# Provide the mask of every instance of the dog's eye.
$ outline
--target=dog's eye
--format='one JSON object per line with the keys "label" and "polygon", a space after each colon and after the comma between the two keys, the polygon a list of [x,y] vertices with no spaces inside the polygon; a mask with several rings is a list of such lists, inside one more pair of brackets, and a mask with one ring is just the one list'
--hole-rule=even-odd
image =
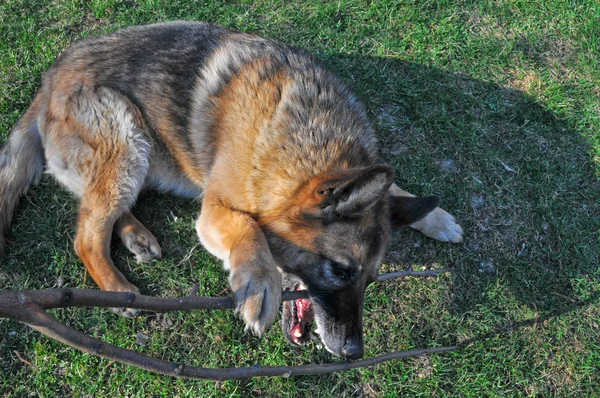
{"label": "dog's eye", "polygon": [[334,273],[337,276],[343,279],[347,278],[346,271],[343,267],[343,265],[337,262],[333,261],[331,261],[331,267]]}
{"label": "dog's eye", "polygon": [[334,276],[340,280],[344,282],[352,280],[354,276],[354,270],[350,267],[338,262],[330,260],[327,260]]}

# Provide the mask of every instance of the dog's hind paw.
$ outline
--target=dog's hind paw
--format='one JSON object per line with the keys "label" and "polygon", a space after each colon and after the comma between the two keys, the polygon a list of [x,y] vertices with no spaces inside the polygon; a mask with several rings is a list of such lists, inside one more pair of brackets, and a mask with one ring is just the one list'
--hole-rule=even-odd
{"label": "dog's hind paw", "polygon": [[157,240],[151,232],[130,212],[128,212],[118,219],[114,226],[114,231],[121,239],[123,243],[131,253],[135,255],[138,262],[148,262],[152,260],[161,258],[162,252]]}
{"label": "dog's hind paw", "polygon": [[281,277],[276,268],[272,269],[265,267],[246,264],[236,270],[232,270],[230,276],[230,282],[236,304],[236,312],[246,324],[246,330],[251,330],[256,336],[260,337],[273,323],[278,312],[281,301],[281,291],[282,287]]}
{"label": "dog's hind paw", "polygon": [[131,229],[133,230],[122,233],[122,241],[131,253],[135,255],[137,261],[141,263],[144,262],[148,262],[162,257],[162,251],[156,239],[153,234],[146,230]]}
{"label": "dog's hind paw", "polygon": [[463,241],[463,230],[461,226],[457,224],[455,218],[443,209],[438,207],[421,220],[410,225],[411,228],[418,230],[427,236],[443,242],[460,243]]}

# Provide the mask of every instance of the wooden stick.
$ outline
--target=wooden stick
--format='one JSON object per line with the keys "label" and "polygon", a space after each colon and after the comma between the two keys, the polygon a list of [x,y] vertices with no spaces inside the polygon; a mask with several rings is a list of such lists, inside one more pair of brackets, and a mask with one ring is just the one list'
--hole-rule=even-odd
{"label": "wooden stick", "polygon": [[[168,312],[204,309],[213,310],[235,309],[233,298],[229,297],[202,297],[196,295],[197,288],[193,287],[190,295],[177,298],[165,298],[149,296],[127,292],[112,292],[88,289],[70,288],[16,291],[0,291],[0,316],[19,320],[12,316],[19,316],[12,311],[10,316],[6,311],[23,303],[29,303],[36,304],[43,309],[75,307],[99,307],[106,308],[117,307],[132,308],[163,313]],[[410,276],[421,277],[436,276],[441,273],[450,272],[449,267],[437,270],[421,271],[415,271],[409,270],[378,275],[377,281],[384,281],[394,278],[401,278]],[[303,298],[309,298],[308,292],[304,290],[282,292],[282,301],[288,301]]]}
{"label": "wooden stick", "polygon": [[[258,364],[250,367],[220,369],[196,367],[155,358],[101,341],[76,330],[60,322],[45,312],[46,309],[73,307],[125,307],[160,312],[182,311],[200,309],[234,309],[233,298],[228,298],[196,297],[197,287],[193,287],[191,295],[178,298],[161,298],[122,292],[112,292],[83,289],[53,289],[0,292],[0,317],[13,319],[24,323],[43,334],[84,352],[114,361],[131,365],[157,373],[173,376],[217,380],[227,380],[261,376],[290,376],[328,373],[375,365],[391,360],[456,350],[459,346],[438,347],[391,353],[358,361],[349,361],[325,364],[315,364],[296,366],[262,366]],[[435,276],[450,269],[441,269],[430,271],[406,271],[380,275],[376,280],[383,281],[393,278],[412,276]],[[309,297],[306,291],[282,292],[283,301]]]}

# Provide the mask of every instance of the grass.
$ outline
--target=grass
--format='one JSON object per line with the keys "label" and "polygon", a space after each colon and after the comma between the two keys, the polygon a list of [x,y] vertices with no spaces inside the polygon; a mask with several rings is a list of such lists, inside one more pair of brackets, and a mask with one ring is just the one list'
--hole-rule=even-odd
{"label": "grass", "polygon": [[[410,230],[399,232],[384,264],[386,270],[402,269],[411,263],[420,268],[455,266],[454,274],[430,280],[410,279],[371,287],[367,294],[365,320],[367,355],[475,339],[459,352],[393,362],[373,368],[322,376],[244,380],[219,383],[168,378],[85,355],[45,338],[15,322],[0,320],[0,394],[7,396],[378,396],[421,395],[501,396],[594,395],[600,390],[600,263],[600,68],[600,7],[593,1],[403,1],[226,1],[4,0],[0,5],[0,140],[4,139],[31,100],[46,68],[74,40],[129,25],[179,19],[204,20],[277,39],[315,52],[354,88],[367,106],[380,138],[382,158],[396,167],[399,185],[418,194],[440,193],[444,206],[459,219],[466,232],[465,244],[455,246],[434,242]],[[207,366],[294,364],[332,361],[329,355],[314,344],[299,350],[289,347],[277,326],[260,340],[244,333],[242,323],[229,312],[172,314],[128,320],[101,310],[74,309],[54,312],[65,322],[108,341],[163,358]],[[20,203],[9,237],[13,244],[0,262],[0,289],[42,288],[58,286],[95,287],[71,248],[77,202],[46,176]],[[186,261],[186,256],[198,243],[192,226],[200,204],[154,193],[144,193],[134,211],[162,243],[165,260],[139,266],[117,242],[113,256],[118,266],[146,293],[163,296],[183,295],[198,281],[202,295],[227,295],[226,274],[212,257],[198,247]],[[149,339],[146,345],[137,344],[140,332]],[[32,363],[30,367],[18,360],[15,351]]]}

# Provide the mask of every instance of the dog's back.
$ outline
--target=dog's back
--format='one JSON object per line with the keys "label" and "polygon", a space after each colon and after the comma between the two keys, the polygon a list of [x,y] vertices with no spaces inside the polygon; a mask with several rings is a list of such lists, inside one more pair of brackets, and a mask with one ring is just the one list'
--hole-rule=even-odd
{"label": "dog's back", "polygon": [[[235,32],[210,24],[191,22],[177,22],[128,28],[104,36],[85,39],[76,43],[61,55],[46,74],[41,92],[49,107],[60,110],[82,86],[110,88],[126,97],[141,113],[156,161],[151,164],[146,183],[193,196],[196,192],[191,185],[202,186],[210,172],[217,152],[216,143],[222,143],[232,153],[231,146],[246,147],[241,151],[252,157],[255,169],[264,171],[265,175],[253,175],[264,183],[264,177],[278,175],[271,167],[284,168],[289,175],[297,172],[293,182],[338,166],[357,167],[373,163],[376,156],[376,141],[361,105],[341,82],[310,55],[267,39]],[[250,117],[262,118],[260,125],[248,126]],[[184,177],[182,187],[173,182],[178,177]],[[243,163],[240,154],[234,154],[236,163]],[[226,123],[235,124],[235,128],[228,129]],[[265,114],[270,114],[271,121],[265,119]]]}

